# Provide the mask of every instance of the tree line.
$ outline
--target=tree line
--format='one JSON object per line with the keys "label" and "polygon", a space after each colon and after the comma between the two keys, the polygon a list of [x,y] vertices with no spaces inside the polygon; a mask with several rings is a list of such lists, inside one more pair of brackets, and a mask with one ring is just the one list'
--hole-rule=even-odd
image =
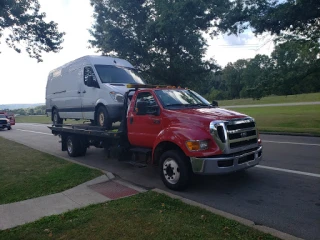
{"label": "tree line", "polygon": [[20,115],[24,116],[29,115],[45,115],[46,113],[46,106],[44,105],[40,106],[39,106],[32,108],[22,108],[11,110],[7,109],[8,112],[11,112],[15,114],[16,115]]}
{"label": "tree line", "polygon": [[320,92],[320,67],[319,50],[320,46],[318,42],[302,41],[297,41],[291,40],[276,46],[270,57],[266,55],[257,55],[251,59],[241,59],[233,63],[229,63],[219,72],[210,76],[205,84],[205,88],[200,88],[201,93],[211,100],[216,99],[227,99],[248,98],[259,99],[265,96],[274,95],[287,95],[316,92]]}

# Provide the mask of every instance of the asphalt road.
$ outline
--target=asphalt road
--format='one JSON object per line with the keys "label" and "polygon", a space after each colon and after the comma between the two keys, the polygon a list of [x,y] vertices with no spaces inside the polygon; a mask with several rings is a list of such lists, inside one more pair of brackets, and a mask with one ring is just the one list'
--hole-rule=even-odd
{"label": "asphalt road", "polygon": [[[220,176],[209,176],[203,177],[197,176],[192,186],[186,192],[176,192],[174,193],[190,199],[233,214],[253,221],[257,224],[263,225],[306,239],[320,239],[320,138],[312,137],[301,137],[270,135],[261,135],[264,148],[263,153],[263,163],[242,173]],[[107,158],[103,149],[90,148],[85,157],[73,158],[73,160],[111,172],[123,179],[146,188],[159,188],[169,191],[163,184],[159,176],[157,168],[151,166],[140,168],[115,160]],[[0,136],[10,139],[45,152],[68,158],[67,153],[60,150],[59,138],[52,135],[46,125],[40,124],[17,124],[12,131],[0,131]]]}

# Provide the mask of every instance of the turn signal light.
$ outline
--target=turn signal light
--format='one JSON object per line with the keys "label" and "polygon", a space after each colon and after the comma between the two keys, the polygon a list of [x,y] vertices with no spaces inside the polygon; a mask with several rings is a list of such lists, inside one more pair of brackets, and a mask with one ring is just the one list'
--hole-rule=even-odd
{"label": "turn signal light", "polygon": [[187,141],[186,144],[187,148],[191,151],[195,151],[204,150],[208,148],[208,141],[191,140],[189,141]]}

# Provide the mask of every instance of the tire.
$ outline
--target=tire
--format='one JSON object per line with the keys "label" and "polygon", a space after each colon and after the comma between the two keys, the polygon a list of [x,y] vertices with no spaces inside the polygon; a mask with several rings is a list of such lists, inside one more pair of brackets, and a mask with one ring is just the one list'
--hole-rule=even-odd
{"label": "tire", "polygon": [[11,126],[7,128],[7,130],[11,130],[13,128]]}
{"label": "tire", "polygon": [[170,189],[178,191],[186,189],[190,185],[192,177],[191,165],[187,158],[181,151],[175,150],[171,150],[162,154],[160,160],[160,172],[161,178],[164,184]]}
{"label": "tire", "polygon": [[68,136],[66,140],[67,148],[67,152],[70,157],[74,157],[83,156],[86,154],[87,148],[84,144],[82,144],[81,140],[76,136],[70,135],[72,136]]}
{"label": "tire", "polygon": [[53,125],[63,124],[63,119],[61,118],[60,117],[58,112],[57,109],[54,109],[52,113],[52,117]]}
{"label": "tire", "polygon": [[110,129],[112,128],[112,124],[111,120],[108,115],[106,108],[104,106],[100,106],[97,111],[96,114],[96,125],[100,127],[103,127],[109,130]]}

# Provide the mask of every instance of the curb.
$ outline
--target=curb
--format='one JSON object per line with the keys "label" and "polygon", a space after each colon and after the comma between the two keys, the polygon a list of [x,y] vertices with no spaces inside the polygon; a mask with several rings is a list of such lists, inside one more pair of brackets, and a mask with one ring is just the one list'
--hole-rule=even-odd
{"label": "curb", "polygon": [[252,221],[243,218],[214,208],[208,206],[194,201],[189,199],[187,199],[164,190],[159,189],[155,188],[155,189],[151,190],[158,193],[164,194],[174,199],[176,199],[180,200],[185,203],[194,206],[199,207],[217,215],[221,216],[228,219],[236,221],[244,225],[273,236],[284,240],[304,240],[301,238],[299,238],[289,234],[279,231],[275,229],[271,228],[261,225],[257,225]]}

